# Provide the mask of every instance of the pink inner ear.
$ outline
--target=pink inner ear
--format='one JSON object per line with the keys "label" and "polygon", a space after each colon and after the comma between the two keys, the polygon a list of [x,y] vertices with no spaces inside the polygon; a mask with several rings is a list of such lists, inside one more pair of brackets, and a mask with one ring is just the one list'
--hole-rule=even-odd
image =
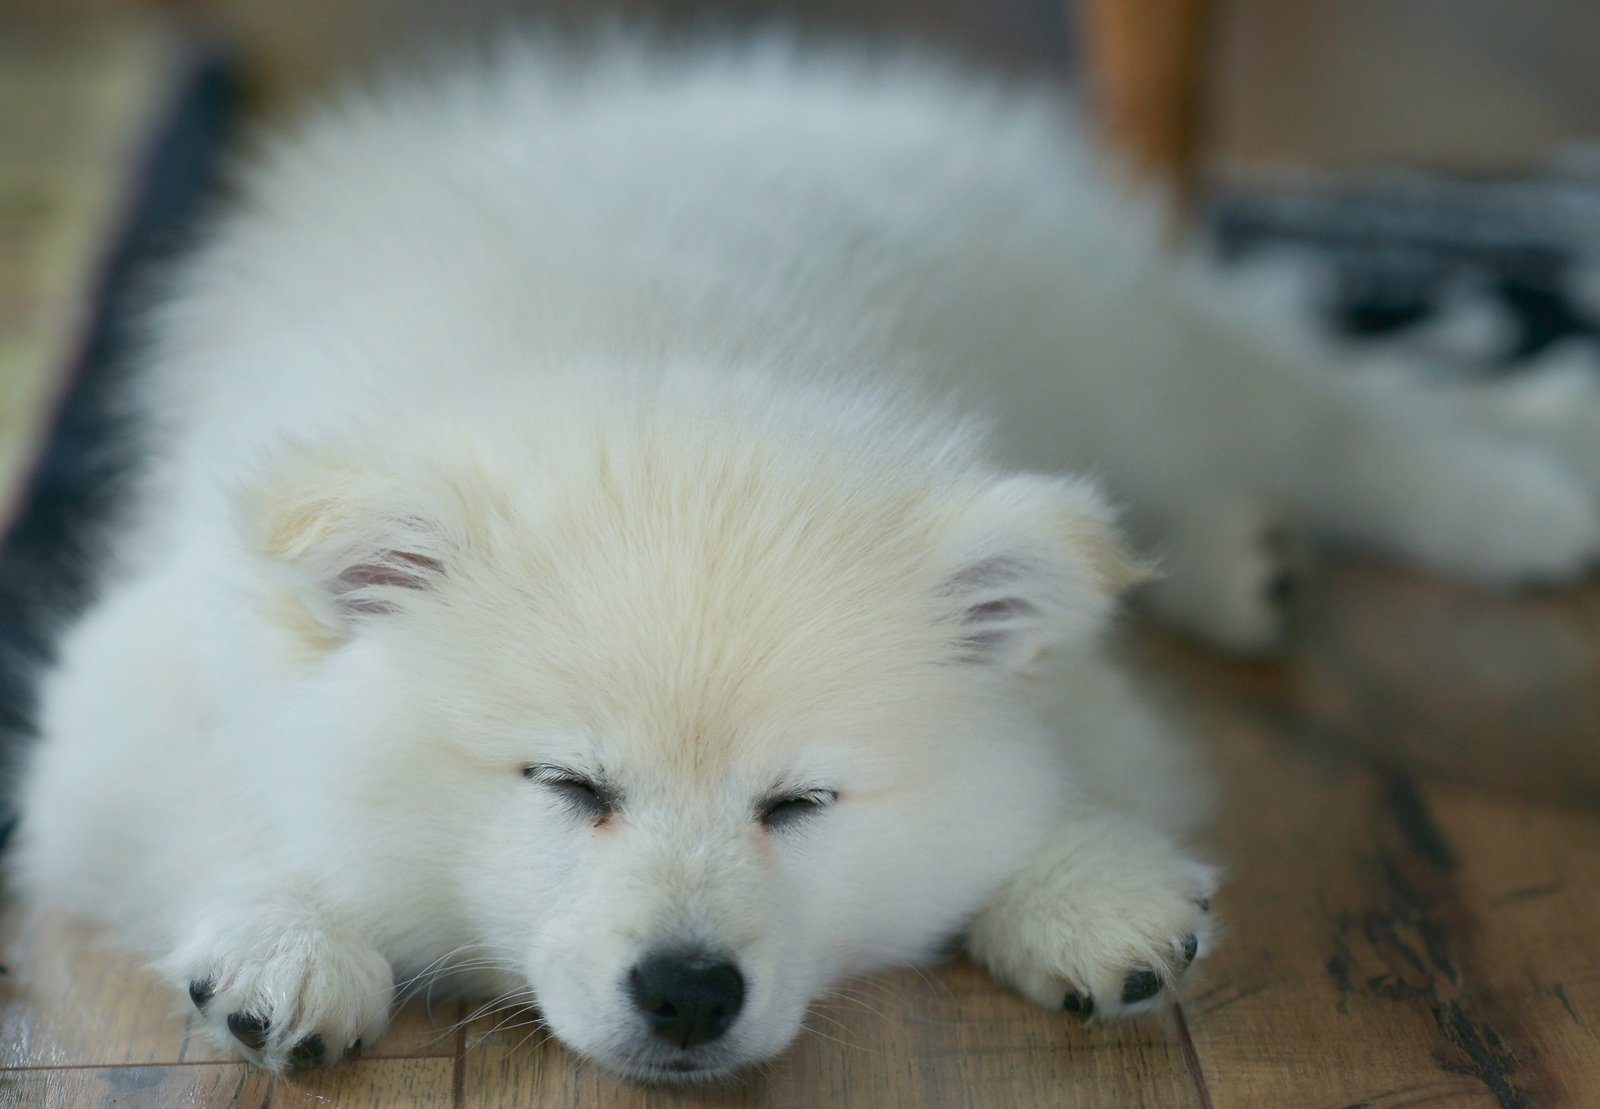
{"label": "pink inner ear", "polygon": [[1031,566],[1026,560],[1009,554],[985,559],[963,568],[951,577],[948,587],[953,595],[964,600],[959,622],[966,627],[959,639],[965,661],[976,663],[988,662],[1003,654],[1015,640],[1020,630],[1039,615],[1039,607],[1015,591],[1027,583]]}
{"label": "pink inner ear", "polygon": [[438,559],[413,552],[391,550],[379,552],[374,558],[360,562],[345,569],[335,580],[333,586],[334,601],[341,611],[352,614],[371,614],[391,612],[395,606],[384,601],[382,594],[372,592],[383,588],[422,589],[443,573],[443,565]]}
{"label": "pink inner ear", "polygon": [[1023,599],[1014,597],[994,600],[974,604],[967,609],[963,618],[963,623],[971,624],[1003,621],[1009,618],[1035,615],[1039,612],[1036,606]]}
{"label": "pink inner ear", "polygon": [[961,622],[969,628],[960,638],[965,660],[971,662],[986,662],[992,660],[1008,649],[1039,614],[1039,608],[1022,598],[1011,597],[977,603],[968,607],[963,614]]}

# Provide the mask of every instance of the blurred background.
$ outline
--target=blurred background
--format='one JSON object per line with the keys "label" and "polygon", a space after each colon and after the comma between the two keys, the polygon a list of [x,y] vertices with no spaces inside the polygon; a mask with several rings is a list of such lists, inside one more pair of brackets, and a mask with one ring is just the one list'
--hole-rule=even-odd
{"label": "blurred background", "polygon": [[206,28],[233,53],[261,105],[313,90],[352,65],[452,30],[496,27],[508,19],[531,16],[571,21],[609,12],[666,20],[747,23],[779,19],[835,29],[923,35],[1006,65],[1028,65],[1068,72],[1087,66],[1116,66],[1121,82],[1135,69],[1172,64],[1161,55],[1181,49],[1205,72],[1193,91],[1203,94],[1208,164],[1221,172],[1284,163],[1347,167],[1395,163],[1472,172],[1504,171],[1542,164],[1554,148],[1600,135],[1600,7],[1585,0],[1342,0],[1287,4],[1274,0],[5,0],[0,9],[11,24],[166,15]]}

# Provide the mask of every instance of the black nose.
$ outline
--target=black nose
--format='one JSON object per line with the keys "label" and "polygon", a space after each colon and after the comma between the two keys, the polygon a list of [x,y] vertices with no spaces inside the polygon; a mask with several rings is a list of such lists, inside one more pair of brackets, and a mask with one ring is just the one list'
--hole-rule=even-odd
{"label": "black nose", "polygon": [[732,1024],[742,1005],[745,990],[744,979],[737,966],[701,952],[650,955],[633,968],[628,978],[632,996],[656,1035],[685,1049],[718,1038]]}

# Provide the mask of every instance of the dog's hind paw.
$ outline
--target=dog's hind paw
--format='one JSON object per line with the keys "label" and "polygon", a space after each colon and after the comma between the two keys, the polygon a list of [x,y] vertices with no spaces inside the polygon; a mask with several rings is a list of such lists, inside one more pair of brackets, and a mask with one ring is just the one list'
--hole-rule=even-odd
{"label": "dog's hind paw", "polygon": [[375,1039],[387,1023],[394,989],[392,968],[373,946],[305,921],[279,922],[242,914],[234,924],[213,920],[183,949],[164,962],[161,968],[187,990],[188,999],[218,1043],[275,1072],[330,1065]]}
{"label": "dog's hind paw", "polygon": [[1231,652],[1248,656],[1269,653],[1280,647],[1294,613],[1298,611],[1308,575],[1309,559],[1304,539],[1258,504],[1214,498],[1181,519],[1167,521],[1168,530],[1157,542],[1162,575],[1141,591],[1140,601],[1162,619]]}
{"label": "dog's hind paw", "polygon": [[1153,837],[1121,843],[1060,844],[1019,875],[975,923],[968,942],[969,952],[999,980],[1038,1005],[1096,1019],[1125,1017],[1154,1009],[1174,1000],[1190,968],[1209,951],[1216,933],[1209,902],[1217,880],[1213,868],[1188,859]]}

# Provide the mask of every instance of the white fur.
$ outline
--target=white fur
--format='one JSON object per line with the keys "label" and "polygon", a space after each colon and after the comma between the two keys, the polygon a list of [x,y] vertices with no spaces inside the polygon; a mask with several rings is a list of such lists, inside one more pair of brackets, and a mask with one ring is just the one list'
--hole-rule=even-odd
{"label": "white fur", "polygon": [[[1103,472],[1142,539],[1167,541],[1173,586],[1153,600],[1174,617],[1246,649],[1277,634],[1264,594],[1278,568],[1260,545],[1284,518],[1502,578],[1571,571],[1600,548],[1600,518],[1562,470],[1410,421],[1311,364],[1310,346],[1241,328],[1198,269],[1162,265],[1153,223],[1116,200],[1053,95],[996,88],[931,62],[802,50],[769,40],[673,53],[621,40],[581,52],[528,45],[334,106],[248,172],[243,196],[171,289],[156,323],[145,404],[165,433],[116,581],[69,637],[45,689],[44,739],[26,778],[18,871],[37,896],[103,916],[180,986],[209,981],[208,1024],[227,1043],[230,1012],[272,1021],[255,1059],[277,1068],[314,1031],[333,1057],[383,1026],[395,981],[454,972],[468,985],[535,998],[559,1038],[610,1066],[646,1078],[704,1077],[774,1055],[794,1036],[810,999],[838,977],[930,956],[968,927],[974,956],[1041,1005],[1091,993],[1100,1016],[1148,1007],[1119,997],[1129,973],[1154,970],[1174,992],[1191,934],[1205,952],[1214,873],[1181,845],[1204,813],[1204,782],[1095,645],[1116,591],[1139,577],[1091,485],[1003,470]],[[736,961],[748,983],[743,1009],[724,1037],[685,1051],[652,1037],[626,994],[629,969],[652,950],[696,945]],[[915,377],[995,401],[1005,429],[998,460],[966,422],[908,397]],[[615,814],[591,821],[522,769],[532,763],[605,778],[622,796]],[[797,826],[766,831],[755,816],[763,799],[790,789],[836,789],[838,801]]]}

